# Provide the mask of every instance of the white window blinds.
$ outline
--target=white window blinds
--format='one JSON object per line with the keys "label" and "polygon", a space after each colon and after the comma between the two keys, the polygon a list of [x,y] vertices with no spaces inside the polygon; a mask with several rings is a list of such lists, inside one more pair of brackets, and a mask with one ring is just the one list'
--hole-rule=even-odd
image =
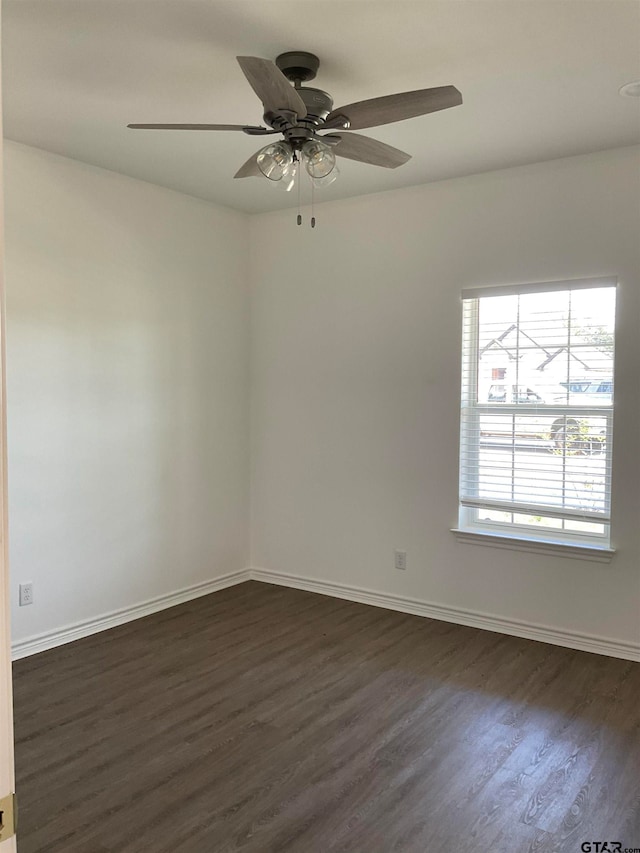
{"label": "white window blinds", "polygon": [[463,350],[460,470],[460,528],[557,542],[609,544],[614,357],[615,283],[609,279],[502,288],[488,288],[463,292]]}

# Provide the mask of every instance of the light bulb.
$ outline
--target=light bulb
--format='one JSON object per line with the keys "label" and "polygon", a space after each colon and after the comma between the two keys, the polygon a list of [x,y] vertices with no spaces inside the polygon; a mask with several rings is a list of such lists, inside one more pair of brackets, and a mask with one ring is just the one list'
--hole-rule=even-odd
{"label": "light bulb", "polygon": [[284,142],[276,142],[267,146],[260,151],[257,156],[257,163],[258,167],[264,176],[272,181],[277,182],[290,177],[294,165],[293,152],[290,146]]}
{"label": "light bulb", "polygon": [[335,169],[336,161],[335,155],[331,147],[325,143],[320,142],[316,140],[312,140],[304,143],[302,150],[305,156],[305,167],[310,176],[315,179],[324,179]]}

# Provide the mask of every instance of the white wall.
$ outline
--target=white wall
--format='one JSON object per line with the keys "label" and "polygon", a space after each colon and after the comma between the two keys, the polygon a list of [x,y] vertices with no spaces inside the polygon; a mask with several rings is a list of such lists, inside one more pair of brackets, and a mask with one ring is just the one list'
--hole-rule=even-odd
{"label": "white wall", "polygon": [[[516,620],[635,643],[640,639],[640,383],[640,155],[638,149],[622,149],[317,206],[317,229],[298,228],[290,211],[262,215],[252,220],[252,566],[337,582]],[[610,565],[457,543],[449,528],[456,526],[461,315],[460,290],[475,285],[605,276],[619,276],[613,506],[613,540],[618,553]],[[393,570],[393,548],[407,549],[407,572]]]}
{"label": "white wall", "polygon": [[[640,340],[640,152],[625,149],[317,206],[318,228],[297,227],[291,210],[249,218],[185,196],[9,142],[6,149],[10,523],[13,604],[19,581],[34,581],[35,605],[13,609],[14,641],[116,610],[249,565],[248,442],[249,353],[252,372],[252,565],[625,642],[640,640],[640,456],[638,452]],[[456,524],[461,288],[471,285],[600,275],[619,276],[613,539],[618,553],[610,565],[458,544],[448,529]],[[406,573],[392,569],[393,548],[408,550]],[[253,308],[249,331],[249,283]]]}
{"label": "white wall", "polygon": [[[11,576],[15,641],[115,610],[246,567],[248,560],[248,354],[247,217],[173,192],[20,145],[5,144],[6,199],[6,271],[8,314],[8,390]],[[21,581],[33,581],[35,604],[18,609],[16,588]]]}

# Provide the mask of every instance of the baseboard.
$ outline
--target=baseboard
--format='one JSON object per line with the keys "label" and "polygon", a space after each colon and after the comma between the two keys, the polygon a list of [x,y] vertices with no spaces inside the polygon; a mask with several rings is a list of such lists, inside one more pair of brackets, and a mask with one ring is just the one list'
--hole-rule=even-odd
{"label": "baseboard", "polygon": [[588,635],[524,621],[507,619],[498,616],[380,592],[364,588],[323,580],[319,580],[257,568],[238,571],[143,602],[50,632],[39,634],[14,643],[12,647],[12,659],[17,660],[108,629],[234,585],[253,580],[299,589],[388,609],[440,620],[622,659],[640,661],[640,645],[593,635]]}
{"label": "baseboard", "polygon": [[593,635],[588,635],[524,621],[507,619],[497,616],[389,594],[329,581],[319,580],[252,567],[250,574],[252,580],[290,587],[393,610],[552,644],[565,647],[633,661],[640,661],[640,645]]}
{"label": "baseboard", "polygon": [[108,629],[234,585],[250,580],[250,572],[246,569],[226,574],[220,577],[133,605],[133,606],[110,612],[93,619],[68,625],[63,628],[30,637],[12,644],[12,659],[17,660]]}

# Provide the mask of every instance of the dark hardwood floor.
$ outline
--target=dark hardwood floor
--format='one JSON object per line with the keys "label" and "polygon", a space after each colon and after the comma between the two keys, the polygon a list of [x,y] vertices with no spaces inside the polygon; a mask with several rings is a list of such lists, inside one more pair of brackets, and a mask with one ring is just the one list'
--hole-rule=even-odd
{"label": "dark hardwood floor", "polygon": [[609,841],[640,850],[640,665],[251,581],[14,664],[18,796],[20,803],[19,853],[339,853],[552,853],[580,853],[583,841]]}

